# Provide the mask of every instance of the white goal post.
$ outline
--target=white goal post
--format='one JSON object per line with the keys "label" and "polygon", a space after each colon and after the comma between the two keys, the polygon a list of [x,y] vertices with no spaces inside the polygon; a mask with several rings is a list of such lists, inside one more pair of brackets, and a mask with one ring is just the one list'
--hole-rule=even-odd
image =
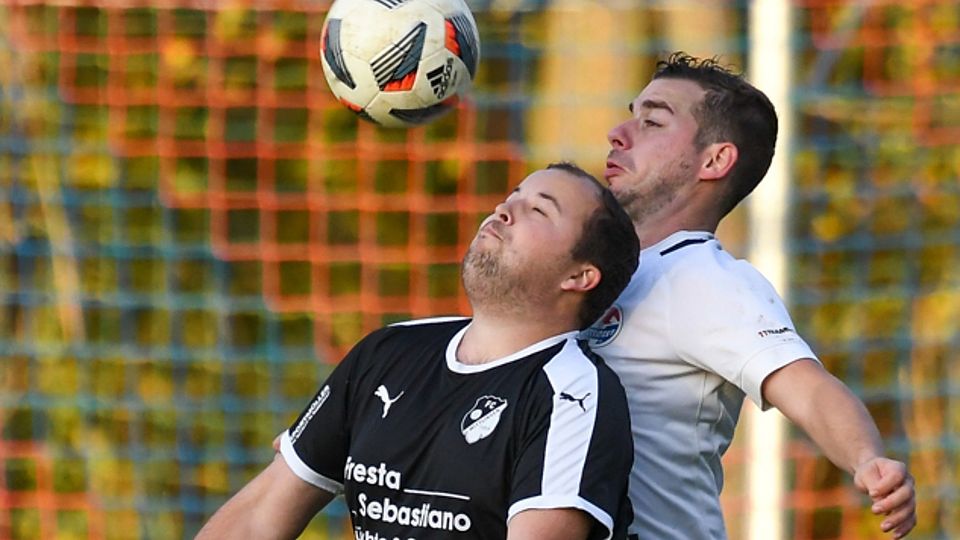
{"label": "white goal post", "polygon": [[[787,264],[787,224],[791,178],[790,161],[793,131],[793,111],[790,96],[792,77],[792,27],[790,3],[786,0],[754,0],[749,3],[749,34],[748,79],[768,95],[778,112],[779,130],[775,156],[767,176],[746,202],[749,227],[748,258],[769,280],[786,301],[788,293]],[[757,407],[747,404],[744,408],[747,432],[747,483],[748,503],[746,519],[747,538],[751,540],[781,540],[785,538],[783,505],[785,489],[784,473],[786,421],[778,411],[772,410],[762,414]]]}

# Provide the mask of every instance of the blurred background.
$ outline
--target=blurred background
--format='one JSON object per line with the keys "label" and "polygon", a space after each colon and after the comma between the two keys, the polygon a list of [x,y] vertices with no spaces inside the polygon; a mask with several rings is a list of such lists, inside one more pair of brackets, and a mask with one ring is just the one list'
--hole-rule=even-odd
{"label": "blurred background", "polygon": [[[720,58],[735,69],[761,75],[768,66],[751,65],[751,1],[472,0],[483,50],[475,89],[457,111],[426,127],[405,131],[364,124],[332,99],[319,66],[319,35],[329,1],[35,1],[0,1],[0,539],[191,538],[210,514],[272,458],[271,440],[294,419],[343,352],[364,333],[391,321],[436,314],[466,313],[457,264],[480,219],[531,169],[565,158],[602,173],[608,129],[627,115],[626,105],[646,83],[657,59],[673,49]],[[784,150],[790,180],[787,203],[774,210],[786,228],[785,290],[797,326],[831,371],[863,397],[894,456],[908,461],[917,481],[919,523],[911,539],[960,538],[960,107],[960,2],[932,0],[795,0],[789,5],[788,67],[791,80],[784,114],[794,126]],[[877,539],[879,522],[846,474],[834,468],[798,433],[790,433],[782,454],[786,484],[781,503],[787,539]],[[723,498],[731,539],[746,538],[747,454],[739,437],[726,459],[727,481]],[[344,507],[338,501],[314,520],[303,538],[353,538]],[[757,227],[742,209],[726,221],[719,235],[729,250],[744,256]]]}

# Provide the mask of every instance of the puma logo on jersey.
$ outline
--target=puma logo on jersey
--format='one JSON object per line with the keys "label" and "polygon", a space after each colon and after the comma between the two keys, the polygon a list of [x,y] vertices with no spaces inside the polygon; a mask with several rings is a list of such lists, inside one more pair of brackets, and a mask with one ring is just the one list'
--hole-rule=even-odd
{"label": "puma logo on jersey", "polygon": [[402,390],[395,398],[391,398],[385,385],[380,385],[373,394],[380,398],[383,403],[383,409],[381,418],[386,418],[387,415],[391,406],[403,396],[404,392]]}
{"label": "puma logo on jersey", "polygon": [[582,397],[581,398],[577,398],[572,395],[565,392],[561,392],[559,396],[561,401],[568,401],[577,403],[581,408],[585,412],[584,400],[591,395],[589,392]]}

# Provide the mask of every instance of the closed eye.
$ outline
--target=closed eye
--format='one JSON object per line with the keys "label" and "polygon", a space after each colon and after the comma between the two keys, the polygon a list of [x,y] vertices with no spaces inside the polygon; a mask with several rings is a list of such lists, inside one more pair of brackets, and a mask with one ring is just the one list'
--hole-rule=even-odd
{"label": "closed eye", "polygon": [[646,127],[660,127],[663,125],[659,123],[649,119],[645,119],[642,124]]}
{"label": "closed eye", "polygon": [[539,213],[544,216],[546,216],[546,214],[541,208],[537,207],[533,207],[533,210],[538,213]]}

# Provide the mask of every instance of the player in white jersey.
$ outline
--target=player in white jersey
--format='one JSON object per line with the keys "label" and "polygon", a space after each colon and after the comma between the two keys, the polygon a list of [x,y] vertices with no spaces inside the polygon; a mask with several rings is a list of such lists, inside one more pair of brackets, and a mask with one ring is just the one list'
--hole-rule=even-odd
{"label": "player in white jersey", "polygon": [[765,174],[773,156],[778,123],[772,104],[760,91],[711,60],[702,61],[678,52],[659,64],[655,76],[630,105],[631,117],[608,132],[610,149],[604,177],[633,220],[643,248],[640,265],[627,290],[588,333],[594,347],[620,375],[630,401],[635,457],[630,489],[634,512],[633,534],[642,539],[720,539],[726,537],[719,500],[722,483],[721,457],[731,441],[744,395],[765,409],[773,406],[804,430],[834,464],[854,475],[854,485],[873,499],[872,511],[883,516],[879,528],[899,539],[916,525],[914,483],[904,464],[885,457],[879,432],[861,401],[844,385],[826,371],[796,332],[782,301],[769,283],[749,264],[733,259],[712,236],[720,220],[751,192]]}
{"label": "player in white jersey", "polygon": [[345,494],[356,538],[566,540],[623,538],[631,517],[626,487],[633,455],[625,393],[615,374],[575,339],[620,294],[636,268],[639,246],[631,221],[609,191],[587,173],[569,164],[556,164],[530,175],[482,224],[463,261],[463,284],[473,310],[473,319],[430,321],[389,327],[370,334],[351,351],[282,438],[280,456],[230,500],[202,528],[199,538],[293,538],[339,491]]}

